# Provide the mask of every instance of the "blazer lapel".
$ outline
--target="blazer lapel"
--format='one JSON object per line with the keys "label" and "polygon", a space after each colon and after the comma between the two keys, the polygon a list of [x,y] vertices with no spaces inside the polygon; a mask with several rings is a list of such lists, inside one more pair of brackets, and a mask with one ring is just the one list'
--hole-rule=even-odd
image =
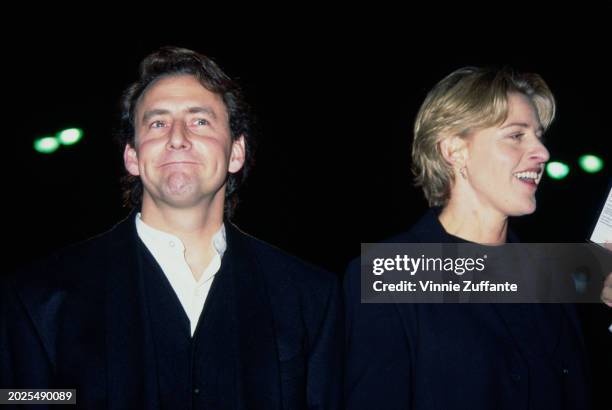
{"label": "blazer lapel", "polygon": [[248,408],[276,409],[281,407],[281,387],[280,372],[278,362],[277,336],[274,327],[273,315],[266,289],[265,278],[257,259],[255,250],[249,245],[247,236],[231,224],[226,222],[228,250],[223,257],[231,260],[231,275],[236,308],[234,320],[234,325],[237,330],[238,354],[235,359],[238,370],[238,385],[244,395],[238,408],[256,405]]}
{"label": "blazer lapel", "polygon": [[106,400],[105,331],[105,263],[106,249],[99,251],[95,258],[91,258],[91,249],[86,245],[65,251],[70,256],[65,259],[63,253],[55,255],[42,266],[35,282],[18,285],[17,292],[32,320],[52,365],[53,371],[50,387],[57,388],[77,388],[79,405],[88,408],[97,408],[104,407]]}
{"label": "blazer lapel", "polygon": [[69,257],[63,258],[61,253],[41,268],[41,283],[18,287],[17,291],[32,319],[54,370],[52,386],[58,388],[77,388],[77,401],[83,408],[139,408],[145,400],[150,403],[153,389],[156,385],[147,380],[148,375],[156,374],[145,367],[145,357],[152,357],[149,338],[145,337],[142,289],[136,263],[135,240],[137,240],[132,213],[128,218],[101,237],[66,251]]}
{"label": "blazer lapel", "polygon": [[106,366],[108,370],[108,397],[110,408],[139,408],[145,403],[149,409],[159,408],[157,372],[154,347],[149,326],[149,313],[146,306],[144,294],[145,290],[142,270],[139,264],[138,243],[139,239],[135,231],[134,212],[116,228],[108,250],[106,275],[106,305],[104,321],[105,332],[103,336],[106,346]]}

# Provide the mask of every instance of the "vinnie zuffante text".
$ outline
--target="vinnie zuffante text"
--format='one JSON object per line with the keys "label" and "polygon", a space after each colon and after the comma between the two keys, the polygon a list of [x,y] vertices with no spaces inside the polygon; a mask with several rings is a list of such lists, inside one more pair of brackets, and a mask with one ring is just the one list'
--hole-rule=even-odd
{"label": "vinnie zuffante text", "polygon": [[[487,255],[477,258],[448,258],[419,256],[415,258],[407,255],[396,255],[392,258],[376,258],[372,260],[372,273],[377,276],[382,275],[387,272],[404,272],[412,276],[422,272],[451,273],[460,276],[467,272],[482,273],[486,267],[485,263]],[[518,292],[518,284],[508,282],[494,283],[488,280],[475,281],[471,280],[463,280],[458,283],[451,280],[440,282],[432,280],[413,280],[403,280],[393,283],[386,283],[380,279],[373,282],[373,291],[378,292]]]}

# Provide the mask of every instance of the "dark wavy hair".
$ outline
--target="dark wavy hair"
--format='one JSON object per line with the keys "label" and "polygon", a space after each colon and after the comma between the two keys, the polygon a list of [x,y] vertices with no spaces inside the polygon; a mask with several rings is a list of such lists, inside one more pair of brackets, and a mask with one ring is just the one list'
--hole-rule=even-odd
{"label": "dark wavy hair", "polygon": [[[135,147],[135,116],[137,105],[150,86],[162,78],[179,75],[191,75],[198,79],[205,88],[221,97],[228,112],[230,133],[233,141],[243,136],[245,141],[245,161],[241,170],[228,176],[225,195],[225,202],[224,211],[227,218],[231,217],[238,202],[237,191],[249,173],[253,164],[254,143],[252,133],[252,118],[250,108],[244,99],[242,92],[238,84],[225,74],[215,62],[206,56],[188,49],[173,47],[163,47],[144,58],[140,65],[139,73],[139,79],[125,90],[121,99],[120,125],[116,137],[122,151],[127,144]],[[122,179],[124,205],[130,207],[139,207],[142,201],[143,187],[140,177],[127,174]]]}

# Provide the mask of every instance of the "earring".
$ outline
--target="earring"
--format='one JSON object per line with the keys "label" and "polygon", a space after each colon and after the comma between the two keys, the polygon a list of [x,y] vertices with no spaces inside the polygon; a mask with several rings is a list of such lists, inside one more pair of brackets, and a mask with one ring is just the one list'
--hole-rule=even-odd
{"label": "earring", "polygon": [[466,167],[464,166],[459,169],[459,171],[463,179],[467,179],[466,172]]}

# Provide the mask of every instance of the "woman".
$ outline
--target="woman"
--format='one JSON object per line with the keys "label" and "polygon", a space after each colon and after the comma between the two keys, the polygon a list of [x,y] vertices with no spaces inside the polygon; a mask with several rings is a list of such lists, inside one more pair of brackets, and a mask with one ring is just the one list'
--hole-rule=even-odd
{"label": "woman", "polygon": [[[360,304],[359,264],[352,262],[346,277],[347,319],[347,364],[346,397],[348,409],[530,409],[589,408],[582,341],[574,311],[565,305],[471,304]],[[417,185],[422,187],[431,208],[410,231],[393,238],[387,242],[474,243],[492,245],[515,241],[508,229],[508,217],[531,214],[536,208],[535,194],[549,154],[540,140],[556,114],[554,97],[540,75],[518,74],[505,70],[462,68],[443,79],[428,94],[416,118],[412,156]]]}

